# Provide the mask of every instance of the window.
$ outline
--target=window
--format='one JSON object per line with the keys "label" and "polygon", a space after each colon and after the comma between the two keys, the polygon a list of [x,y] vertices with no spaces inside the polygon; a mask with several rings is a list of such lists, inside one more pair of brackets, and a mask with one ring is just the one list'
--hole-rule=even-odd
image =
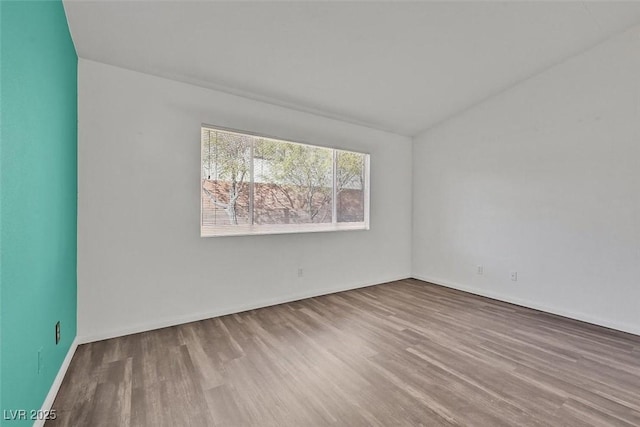
{"label": "window", "polygon": [[369,229],[369,154],[360,153],[309,145],[248,134],[240,132],[203,126],[201,130],[202,167],[201,180],[201,236],[260,234]]}

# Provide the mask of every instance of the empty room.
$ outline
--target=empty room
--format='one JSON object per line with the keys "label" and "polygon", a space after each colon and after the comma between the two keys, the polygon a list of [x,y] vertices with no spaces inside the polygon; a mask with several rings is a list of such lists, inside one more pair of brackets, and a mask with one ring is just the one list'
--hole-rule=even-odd
{"label": "empty room", "polygon": [[640,1],[381,1],[1,0],[0,5],[0,402],[2,427],[413,426],[640,426]]}

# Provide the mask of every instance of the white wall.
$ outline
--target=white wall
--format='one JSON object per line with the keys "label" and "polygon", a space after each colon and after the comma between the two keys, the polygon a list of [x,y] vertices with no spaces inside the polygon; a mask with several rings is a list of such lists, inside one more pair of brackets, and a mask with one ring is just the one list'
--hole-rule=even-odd
{"label": "white wall", "polygon": [[[636,27],[513,88],[443,123],[415,139],[413,168],[414,174],[413,275],[419,278],[508,301],[640,334],[640,27]],[[510,282],[510,270],[518,271],[518,282]],[[476,265],[484,265],[484,275],[476,275]]]}
{"label": "white wall", "polygon": [[[78,244],[78,336],[84,342],[305,297],[408,277],[411,272],[411,139],[265,104],[230,95],[81,59],[79,63],[79,195]],[[201,122],[323,145],[371,153],[371,230],[287,235],[209,238],[199,238],[200,134]],[[296,274],[299,266],[305,270],[302,279]]]}

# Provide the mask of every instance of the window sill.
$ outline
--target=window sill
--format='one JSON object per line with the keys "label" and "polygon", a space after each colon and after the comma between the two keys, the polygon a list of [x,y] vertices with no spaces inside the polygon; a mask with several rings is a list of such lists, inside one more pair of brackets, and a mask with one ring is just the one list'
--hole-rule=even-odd
{"label": "window sill", "polygon": [[201,227],[201,237],[213,237],[236,236],[282,234],[308,233],[359,230],[368,230],[369,226],[365,223],[346,223],[332,224],[321,223],[323,224],[267,225],[246,225],[224,226],[215,227],[205,226]]}

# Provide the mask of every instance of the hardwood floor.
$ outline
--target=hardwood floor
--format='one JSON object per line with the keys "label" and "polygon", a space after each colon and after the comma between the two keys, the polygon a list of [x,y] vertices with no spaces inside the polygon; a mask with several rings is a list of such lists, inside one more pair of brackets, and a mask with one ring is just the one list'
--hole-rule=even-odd
{"label": "hardwood floor", "polygon": [[54,404],[59,418],[46,426],[296,426],[445,425],[504,426],[625,426],[640,425],[640,337],[452,290],[410,279],[79,346]]}

